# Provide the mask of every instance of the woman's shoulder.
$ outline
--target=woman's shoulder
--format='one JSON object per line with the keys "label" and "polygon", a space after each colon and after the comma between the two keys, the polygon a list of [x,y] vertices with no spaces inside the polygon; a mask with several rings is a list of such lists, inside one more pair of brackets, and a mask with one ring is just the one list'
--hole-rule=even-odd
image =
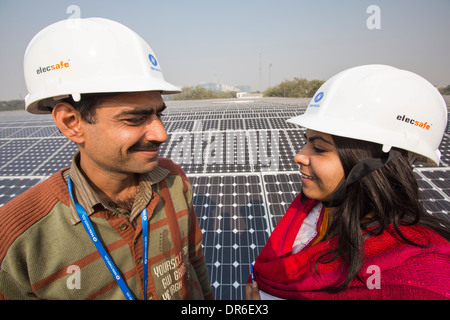
{"label": "woman's shoulder", "polygon": [[396,297],[400,299],[421,299],[441,297],[446,299],[450,298],[450,242],[435,231],[427,227],[419,225],[412,226],[400,226],[399,230],[408,242],[400,236],[393,226],[389,226],[379,235],[372,235],[364,243],[364,264],[361,270],[362,279],[370,279],[376,272],[381,280],[381,286],[385,293],[402,295]]}

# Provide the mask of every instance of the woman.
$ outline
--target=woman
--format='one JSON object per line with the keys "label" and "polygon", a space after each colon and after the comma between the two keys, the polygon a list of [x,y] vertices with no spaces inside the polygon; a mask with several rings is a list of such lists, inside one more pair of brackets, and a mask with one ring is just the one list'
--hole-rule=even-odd
{"label": "woman", "polygon": [[246,299],[450,299],[450,236],[449,225],[425,213],[419,200],[418,186],[410,164],[417,161],[438,164],[440,155],[438,150],[447,122],[447,108],[442,97],[430,83],[413,73],[382,65],[369,65],[349,69],[338,74],[326,82],[317,92],[304,114],[287,121],[306,128],[306,144],[294,159],[300,167],[302,192],[293,202],[274,230],[254,265],[255,280],[246,285]]}

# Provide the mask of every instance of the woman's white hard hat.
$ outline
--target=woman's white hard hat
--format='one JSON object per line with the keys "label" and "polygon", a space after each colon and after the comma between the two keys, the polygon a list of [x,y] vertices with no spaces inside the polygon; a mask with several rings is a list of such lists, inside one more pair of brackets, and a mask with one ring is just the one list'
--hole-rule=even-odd
{"label": "woman's white hard hat", "polygon": [[319,88],[310,102],[304,114],[287,120],[289,122],[310,129],[334,135],[377,143],[383,145],[383,151],[387,152],[393,147],[402,149],[431,160],[435,165],[439,165],[440,155],[439,147],[447,125],[448,110],[443,97],[433,85],[417,74],[385,65],[366,65],[345,70],[332,77]]}
{"label": "woman's white hard hat", "polygon": [[79,100],[81,94],[90,93],[159,91],[163,94],[170,94],[182,92],[179,88],[165,81],[159,61],[150,46],[136,33],[127,27],[117,22],[101,18],[86,18],[82,19],[69,19],[57,22],[43,29],[30,42],[26,50],[24,58],[24,75],[29,94],[25,97],[25,109],[31,113],[49,113],[56,100],[72,95],[75,101]]}

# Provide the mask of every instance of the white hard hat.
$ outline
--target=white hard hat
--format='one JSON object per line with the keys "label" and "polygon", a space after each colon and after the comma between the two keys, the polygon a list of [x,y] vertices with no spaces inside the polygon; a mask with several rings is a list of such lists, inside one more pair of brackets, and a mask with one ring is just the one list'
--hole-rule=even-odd
{"label": "white hard hat", "polygon": [[311,100],[304,114],[287,120],[289,122],[317,131],[339,136],[373,142],[383,145],[383,151],[388,152],[393,146],[427,158],[438,165],[440,158],[439,146],[447,124],[447,109],[444,99],[435,87],[426,80],[414,73],[389,66],[381,65],[365,65],[340,72],[327,81],[320,87]]}
{"label": "white hard hat", "polygon": [[70,95],[78,102],[80,94],[89,93],[153,91],[159,91],[163,94],[180,93],[180,89],[165,81],[158,61],[155,54],[148,44],[137,34],[126,26],[111,20],[100,18],[86,18],[84,19],[69,19],[57,22],[43,29],[30,42],[26,50],[24,58],[24,72],[26,84],[29,92],[25,99],[25,109],[32,113],[49,113],[49,108],[57,100]]}

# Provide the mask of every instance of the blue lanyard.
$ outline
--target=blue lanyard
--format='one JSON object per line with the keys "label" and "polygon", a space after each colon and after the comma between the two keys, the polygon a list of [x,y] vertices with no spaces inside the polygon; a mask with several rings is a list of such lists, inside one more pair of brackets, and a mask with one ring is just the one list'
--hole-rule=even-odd
{"label": "blue lanyard", "polygon": [[[72,191],[70,175],[68,176],[68,188],[70,196],[75,206],[77,212],[81,219],[82,223],[88,234],[104,261],[110,272],[113,276],[125,296],[129,300],[134,300],[134,297],[123,279],[114,263],[99,240],[96,234],[85,209],[80,204],[75,201]],[[147,288],[148,268],[148,217],[146,208],[144,208],[141,213],[143,240],[143,298],[146,299]]]}

